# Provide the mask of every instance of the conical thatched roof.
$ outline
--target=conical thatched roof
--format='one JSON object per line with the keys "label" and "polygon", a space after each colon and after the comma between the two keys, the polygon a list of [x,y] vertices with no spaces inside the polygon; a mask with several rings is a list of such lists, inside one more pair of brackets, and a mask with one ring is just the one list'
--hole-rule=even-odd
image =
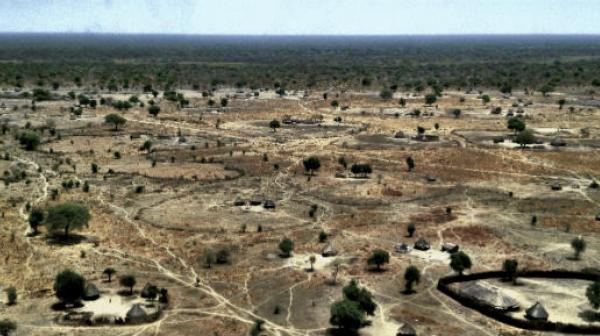
{"label": "conical thatched roof", "polygon": [[549,316],[548,312],[546,310],[541,303],[537,302],[535,304],[526,310],[526,316],[528,319],[535,320],[547,320]]}
{"label": "conical thatched roof", "polygon": [[322,256],[324,257],[328,257],[337,255],[338,251],[334,248],[333,244],[329,243],[323,250],[322,252]]}
{"label": "conical thatched roof", "polygon": [[502,293],[498,288],[490,287],[474,282],[470,282],[463,286],[460,291],[464,295],[470,298],[490,306],[497,310],[504,311],[515,310],[519,308],[518,303],[512,298]]}
{"label": "conical thatched roof", "polygon": [[126,321],[130,323],[137,323],[144,322],[146,321],[148,316],[144,309],[142,308],[140,304],[134,304],[131,309],[127,312],[126,317]]}
{"label": "conical thatched roof", "polygon": [[442,244],[441,250],[446,252],[453,253],[458,251],[459,250],[459,246],[458,245],[453,243],[446,242]]}
{"label": "conical thatched roof", "polygon": [[100,294],[99,290],[98,289],[95,284],[91,283],[90,283],[85,287],[83,298],[86,300],[95,300],[99,298]]}
{"label": "conical thatched roof", "polygon": [[420,238],[415,244],[414,247],[415,249],[425,251],[430,249],[430,245],[424,238]]}
{"label": "conical thatched roof", "polygon": [[396,336],[415,336],[417,335],[416,331],[410,324],[406,323],[404,323],[402,327],[398,329]]}
{"label": "conical thatched roof", "polygon": [[410,246],[409,246],[405,243],[398,243],[400,244],[396,244],[394,248],[397,253],[407,253],[411,250]]}
{"label": "conical thatched roof", "polygon": [[559,137],[555,138],[549,143],[553,146],[558,147],[562,146],[566,146],[567,144],[565,140]]}

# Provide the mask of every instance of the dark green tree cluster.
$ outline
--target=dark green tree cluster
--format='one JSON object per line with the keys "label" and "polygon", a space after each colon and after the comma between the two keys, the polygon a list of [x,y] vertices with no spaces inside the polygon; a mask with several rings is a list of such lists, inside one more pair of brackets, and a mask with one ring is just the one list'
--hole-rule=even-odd
{"label": "dark green tree cluster", "polygon": [[364,288],[359,288],[357,281],[353,279],[348,285],[343,288],[344,299],[333,304],[330,309],[330,323],[334,326],[346,332],[350,335],[356,333],[357,330],[367,325],[366,315],[373,315],[377,306],[373,299],[372,294]]}

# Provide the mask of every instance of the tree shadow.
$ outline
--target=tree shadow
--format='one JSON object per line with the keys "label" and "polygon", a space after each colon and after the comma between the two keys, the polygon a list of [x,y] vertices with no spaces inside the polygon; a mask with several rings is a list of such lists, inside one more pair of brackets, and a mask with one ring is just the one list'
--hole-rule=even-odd
{"label": "tree shadow", "polygon": [[69,309],[80,308],[84,306],[82,302],[80,301],[68,303],[63,301],[59,301],[51,305],[51,309],[57,311],[61,311]]}
{"label": "tree shadow", "polygon": [[325,335],[328,336],[358,336],[360,335],[358,331],[356,330],[352,330],[337,328],[328,328],[326,331]]}
{"label": "tree shadow", "polygon": [[587,322],[591,323],[592,322],[600,322],[600,313],[595,311],[590,310],[586,310],[584,311],[579,313],[578,316]]}
{"label": "tree shadow", "polygon": [[62,246],[75,245],[79,244],[84,241],[87,240],[87,237],[82,235],[75,234],[71,234],[67,236],[65,236],[62,234],[49,234],[46,238],[47,242],[52,245],[58,245]]}
{"label": "tree shadow", "polygon": [[418,293],[415,291],[417,290],[412,289],[408,290],[410,289],[405,289],[400,292],[404,295],[410,295]]}
{"label": "tree shadow", "polygon": [[136,291],[135,290],[132,292],[131,293],[129,289],[122,289],[117,292],[118,295],[125,297],[132,297],[136,295]]}

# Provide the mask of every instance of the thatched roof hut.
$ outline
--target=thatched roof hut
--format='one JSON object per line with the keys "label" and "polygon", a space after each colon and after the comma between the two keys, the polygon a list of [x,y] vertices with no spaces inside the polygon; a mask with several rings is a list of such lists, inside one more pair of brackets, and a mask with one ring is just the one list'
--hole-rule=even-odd
{"label": "thatched roof hut", "polygon": [[410,252],[411,249],[409,245],[405,243],[400,243],[395,245],[394,249],[397,253],[401,253],[404,254]]}
{"label": "thatched roof hut", "polygon": [[322,254],[323,257],[329,257],[334,256],[338,254],[337,250],[334,248],[333,244],[330,243],[323,249]]}
{"label": "thatched roof hut", "polygon": [[396,336],[415,336],[417,335],[416,331],[410,324],[406,323],[404,323],[402,327],[399,328],[396,334]]}
{"label": "thatched roof hut", "polygon": [[461,294],[472,299],[489,306],[497,310],[502,312],[518,310],[519,308],[517,301],[501,292],[498,288],[486,286],[475,282],[469,282],[460,289]]}
{"label": "thatched roof hut", "polygon": [[146,322],[148,318],[148,314],[146,312],[141,306],[140,304],[134,304],[130,310],[126,313],[126,322],[129,323],[142,323]]}
{"label": "thatched roof hut", "polygon": [[83,298],[85,300],[95,300],[99,298],[100,297],[100,293],[96,285],[92,283],[89,283],[85,288]]}
{"label": "thatched roof hut", "polygon": [[548,312],[546,310],[540,302],[536,302],[535,304],[526,310],[526,318],[530,319],[531,320],[547,320],[549,316]]}
{"label": "thatched roof hut", "polygon": [[456,244],[445,242],[444,244],[443,242],[441,249],[442,251],[450,253],[454,253],[458,251],[459,250],[459,246]]}
{"label": "thatched roof hut", "polygon": [[421,238],[414,244],[414,248],[418,250],[425,251],[429,250],[430,248],[430,244],[424,238]]}
{"label": "thatched roof hut", "polygon": [[552,146],[559,147],[566,146],[567,144],[565,140],[559,137],[555,137],[550,143]]}

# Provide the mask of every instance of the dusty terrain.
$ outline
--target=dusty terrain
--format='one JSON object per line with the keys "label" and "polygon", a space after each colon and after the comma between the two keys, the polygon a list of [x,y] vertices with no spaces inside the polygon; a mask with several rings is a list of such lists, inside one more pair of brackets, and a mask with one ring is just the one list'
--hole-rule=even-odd
{"label": "dusty terrain", "polygon": [[[247,335],[255,320],[265,320],[263,335],[325,335],[329,325],[329,305],[342,297],[341,287],[353,278],[372,292],[378,305],[371,326],[361,330],[361,335],[394,336],[402,323],[409,322],[420,335],[538,335],[512,328],[467,309],[436,290],[437,279],[450,273],[448,254],[439,250],[443,241],[457,244],[473,259],[473,271],[498,270],[506,258],[517,258],[521,268],[577,270],[600,267],[600,223],[594,219],[600,211],[600,189],[588,188],[600,173],[600,109],[578,105],[588,95],[554,93],[545,97],[516,92],[507,97],[491,92],[492,101],[485,106],[475,93],[445,92],[434,106],[424,106],[423,97],[398,91],[391,100],[380,99],[377,92],[347,92],[335,97],[343,108],[332,108],[319,92],[291,92],[283,99],[270,92],[230,99],[227,108],[206,109],[207,101],[201,94],[183,91],[193,107],[180,109],[160,96],[156,100],[162,110],[155,119],[139,106],[120,113],[111,107],[84,108],[81,117],[72,117],[68,111],[75,101],[38,102],[32,112],[29,100],[5,100],[0,118],[9,127],[2,139],[2,155],[9,154],[0,164],[5,179],[18,170],[27,177],[0,187],[0,247],[0,289],[15,286],[19,296],[17,305],[0,304],[0,315],[18,322],[17,335]],[[137,291],[148,281],[170,290],[170,303],[156,322],[132,326],[71,326],[55,323],[60,313],[50,308],[56,301],[52,287],[55,275],[64,268],[73,268],[105,290],[118,290],[118,283],[106,284],[101,273],[107,266],[138,277]],[[69,246],[49,241],[43,227],[39,236],[29,236],[28,207],[43,207],[67,200],[84,202],[93,215],[89,227],[76,233],[83,239]],[[584,284],[532,280],[514,288],[502,283],[525,306],[539,300],[547,302],[551,320],[586,323],[578,313],[591,309],[584,297]],[[497,144],[492,139],[513,134],[506,127],[507,111],[521,107],[527,125],[543,143],[523,149],[507,140]],[[14,138],[25,127],[35,129],[52,123],[57,133],[44,132],[37,151],[25,151]],[[370,272],[365,260],[377,248],[389,251],[392,257],[382,272]],[[403,294],[405,268],[415,264],[423,275],[412,296]],[[323,124],[282,124],[275,132],[267,126],[272,119],[282,120],[287,115],[300,119],[322,114]],[[231,251],[231,263],[206,267],[202,255],[206,249]],[[395,254],[394,245],[406,241],[411,247],[418,238],[428,239],[432,250]],[[323,229],[340,255],[324,259],[320,254],[325,246],[317,237]],[[580,261],[573,260],[570,241],[580,235],[588,243]],[[370,163],[374,172],[367,178],[357,178],[348,170],[353,163]],[[322,167],[309,179],[301,162],[310,156],[319,157]],[[279,258],[278,243],[287,236],[296,244],[291,258]],[[103,122],[105,114],[118,113],[128,121],[118,131]],[[275,209],[233,203],[238,199],[274,200]],[[414,140],[418,125],[439,139],[429,142]],[[89,182],[90,190],[62,188],[63,181]],[[567,142],[567,147],[554,147],[548,143],[558,135]],[[330,284],[336,262],[341,264],[337,284]],[[408,172],[405,160],[410,155],[416,162],[415,170]],[[415,237],[405,235],[408,223],[416,224]],[[308,272],[310,255],[318,255],[313,272]],[[87,94],[96,99],[115,95],[99,92]],[[139,150],[146,139],[152,142],[152,150]],[[216,102],[232,90],[215,91]],[[419,118],[408,114],[416,107],[423,112]],[[557,99],[567,98],[567,105],[559,110]],[[491,107],[502,107],[502,114],[490,114]],[[337,163],[340,156],[348,162],[347,170]],[[458,119],[450,112],[457,107],[463,111]],[[100,172],[92,174],[91,163],[99,164]],[[408,100],[405,108],[397,104],[400,96]],[[553,182],[562,185],[561,191],[550,190]],[[138,92],[143,103],[152,97]],[[538,218],[537,226],[530,225],[533,214]],[[393,137],[400,130],[407,138]],[[347,178],[335,177],[341,171]]]}

